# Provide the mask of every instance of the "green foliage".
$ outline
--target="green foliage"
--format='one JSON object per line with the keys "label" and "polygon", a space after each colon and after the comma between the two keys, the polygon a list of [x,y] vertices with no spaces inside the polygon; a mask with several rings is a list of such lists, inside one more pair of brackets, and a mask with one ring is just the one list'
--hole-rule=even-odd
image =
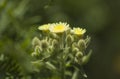
{"label": "green foliage", "polygon": [[[36,36],[37,38],[38,36],[41,41],[41,36],[38,35],[42,32],[40,32],[36,31],[38,26],[44,24],[51,22],[68,22],[73,27],[79,26],[87,29],[87,34],[91,34],[90,35],[92,39],[90,46],[85,52],[89,52],[89,48],[92,48],[94,53],[91,58],[92,58],[87,65],[84,66],[84,69],[89,78],[90,79],[120,79],[119,73],[120,73],[119,59],[120,37],[120,21],[119,23],[120,16],[119,18],[120,10],[119,11],[120,4],[119,6],[120,2],[119,0],[89,0],[91,1],[85,0],[0,0],[0,79],[18,79],[20,78],[15,77],[20,75],[22,79],[43,79],[38,76],[42,76],[46,75],[47,77],[53,75],[51,74],[46,74],[41,72],[45,70],[43,70],[38,73],[38,71],[43,67],[40,67],[46,65],[50,65],[53,70],[55,69],[54,66],[48,63],[42,63],[41,61],[31,62],[37,59],[31,58],[30,54],[34,51],[32,46],[31,43],[32,39]],[[72,35],[68,35],[65,40],[67,42],[73,41],[75,39],[70,36]],[[87,53],[89,54],[81,60],[87,62],[86,58],[90,58],[89,57],[91,53]],[[56,45],[58,41],[55,40],[51,43],[56,46]],[[42,50],[37,47],[36,47],[35,51],[38,52]],[[79,50],[78,48],[74,48],[73,52],[75,52]],[[58,76],[55,76],[51,79],[59,79]],[[73,78],[75,78],[78,71],[76,67],[76,73]],[[78,56],[82,55],[80,51],[76,56]],[[70,75],[72,74],[66,71],[66,74]],[[35,52],[31,55],[35,56],[36,54]],[[72,62],[68,62],[67,65],[68,66]],[[57,38],[55,34],[52,36]],[[78,68],[82,71],[82,67]],[[21,74],[24,74],[24,77],[22,77]],[[70,69],[72,72],[72,68],[67,68]],[[86,41],[88,41],[89,37],[88,40],[86,37]],[[54,73],[52,72],[47,72],[49,73]],[[76,45],[75,43],[73,46]],[[49,67],[45,67],[48,68],[49,70]],[[83,71],[82,73],[79,74],[83,74]],[[67,43],[70,44],[72,43]],[[88,46],[87,44],[86,47]],[[34,67],[33,65],[34,62]]]}
{"label": "green foliage", "polygon": [[[33,69],[31,62],[30,64],[31,57],[29,55],[30,50],[30,46],[29,46],[33,35],[35,34],[35,32],[33,33],[34,27],[29,28],[29,31],[26,31],[26,29],[30,26],[31,26],[28,20],[25,20],[25,16],[27,12],[28,7],[27,6],[29,2],[29,0],[25,0],[19,1],[14,0],[13,2],[9,0],[0,0],[0,33],[0,55],[1,59],[0,64],[0,78],[5,79],[14,79],[21,78],[29,73],[33,72],[32,67]],[[30,23],[35,23],[35,21]],[[37,19],[36,21],[38,21]]]}

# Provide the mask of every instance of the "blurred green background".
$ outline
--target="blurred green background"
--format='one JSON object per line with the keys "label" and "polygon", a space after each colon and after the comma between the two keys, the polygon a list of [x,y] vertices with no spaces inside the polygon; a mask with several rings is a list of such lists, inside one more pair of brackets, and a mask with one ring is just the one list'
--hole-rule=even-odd
{"label": "blurred green background", "polygon": [[[39,36],[39,32],[37,28],[39,25],[47,23],[55,22],[59,22],[59,21],[68,23],[73,27],[78,27],[86,28],[87,30],[86,36],[87,35],[91,36],[92,39],[90,45],[88,49],[93,49],[93,54],[88,64],[84,66],[84,69],[89,79],[120,79],[120,0],[0,0],[0,61],[2,61],[4,56],[6,56],[10,57],[10,61],[7,61],[7,63],[11,62],[11,61],[15,61],[21,65],[24,71],[31,72],[32,72],[32,67],[29,62],[32,59],[28,56],[33,50],[31,44],[33,37],[38,36]],[[7,71],[7,69],[6,61],[0,63],[0,76]],[[5,64],[5,66],[2,65]]]}

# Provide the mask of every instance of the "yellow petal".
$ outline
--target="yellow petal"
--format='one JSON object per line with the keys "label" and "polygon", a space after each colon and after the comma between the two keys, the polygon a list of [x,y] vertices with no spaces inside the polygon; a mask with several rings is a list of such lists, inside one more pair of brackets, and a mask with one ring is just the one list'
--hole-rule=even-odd
{"label": "yellow petal", "polygon": [[50,26],[50,24],[45,24],[40,26],[39,25],[38,29],[44,31],[48,31]]}

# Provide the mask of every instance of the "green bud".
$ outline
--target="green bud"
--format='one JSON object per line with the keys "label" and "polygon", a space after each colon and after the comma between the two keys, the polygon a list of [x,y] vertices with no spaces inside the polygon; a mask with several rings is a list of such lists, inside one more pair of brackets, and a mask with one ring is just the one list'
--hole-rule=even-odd
{"label": "green bud", "polygon": [[57,34],[53,33],[52,33],[49,35],[53,38],[58,39],[59,37]]}
{"label": "green bud", "polygon": [[86,45],[85,40],[81,39],[78,41],[78,46],[80,51],[84,51],[86,47]]}
{"label": "green bud", "polygon": [[40,42],[39,38],[35,37],[34,37],[32,41],[32,44],[35,48],[36,45],[40,45]]}
{"label": "green bud", "polygon": [[79,60],[79,58],[83,57],[83,53],[79,51],[79,52],[76,53],[76,56]]}
{"label": "green bud", "polygon": [[53,47],[57,47],[59,44],[57,40],[55,39],[53,39],[52,44]]}
{"label": "green bud", "polygon": [[41,43],[41,48],[44,49],[48,48],[49,44],[48,44],[47,40],[42,40]]}
{"label": "green bud", "polygon": [[40,55],[39,54],[43,51],[42,50],[40,46],[36,46],[35,49],[36,54]]}
{"label": "green bud", "polygon": [[83,56],[82,61],[82,65],[86,64],[89,60],[92,54],[92,50],[90,50],[90,52],[85,56]]}
{"label": "green bud", "polygon": [[78,47],[75,41],[72,45],[72,48],[77,47]]}
{"label": "green bud", "polygon": [[52,53],[53,51],[52,46],[49,46],[48,50],[47,48],[47,52]]}
{"label": "green bud", "polygon": [[91,40],[91,37],[87,36],[85,40],[86,46],[86,48],[89,44]]}
{"label": "green bud", "polygon": [[72,35],[67,35],[66,39],[64,40],[70,44],[74,41],[74,37],[73,39]]}
{"label": "green bud", "polygon": [[30,56],[34,56],[33,57],[38,55],[36,54],[38,53],[34,52],[30,54],[32,55]]}
{"label": "green bud", "polygon": [[49,38],[48,41],[51,46],[52,44],[52,40],[54,39]]}
{"label": "green bud", "polygon": [[82,62],[83,53],[79,51],[79,52],[76,53],[75,58],[75,62],[77,62],[79,64],[83,63]]}
{"label": "green bud", "polygon": [[72,50],[73,53],[76,53],[80,50],[76,47],[74,47]]}

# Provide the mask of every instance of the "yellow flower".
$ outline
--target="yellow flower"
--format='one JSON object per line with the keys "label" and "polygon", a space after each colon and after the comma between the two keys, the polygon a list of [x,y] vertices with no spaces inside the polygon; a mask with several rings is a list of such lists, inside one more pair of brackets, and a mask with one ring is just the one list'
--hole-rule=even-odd
{"label": "yellow flower", "polygon": [[69,29],[69,25],[67,23],[63,23],[59,22],[60,23],[52,24],[50,28],[49,27],[50,32],[57,33],[61,33],[67,31]]}
{"label": "yellow flower", "polygon": [[86,29],[78,28],[73,28],[72,33],[80,36],[83,35],[86,31]]}
{"label": "yellow flower", "polygon": [[46,24],[39,26],[38,29],[44,31],[49,31],[49,26],[50,28],[51,24]]}

